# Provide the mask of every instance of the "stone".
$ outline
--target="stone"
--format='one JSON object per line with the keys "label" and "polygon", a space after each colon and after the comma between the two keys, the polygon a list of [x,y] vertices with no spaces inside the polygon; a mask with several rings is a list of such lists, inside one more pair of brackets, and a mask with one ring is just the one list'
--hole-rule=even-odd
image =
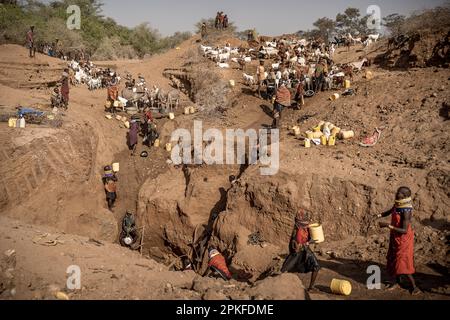
{"label": "stone", "polygon": [[302,282],[298,276],[294,274],[290,273],[285,273],[274,277],[268,277],[260,281],[257,281],[253,287],[247,291],[255,300],[261,298],[267,300],[305,300],[305,289]]}
{"label": "stone", "polygon": [[216,290],[217,289],[208,289],[201,299],[206,300],[228,300],[227,296],[221,292]]}

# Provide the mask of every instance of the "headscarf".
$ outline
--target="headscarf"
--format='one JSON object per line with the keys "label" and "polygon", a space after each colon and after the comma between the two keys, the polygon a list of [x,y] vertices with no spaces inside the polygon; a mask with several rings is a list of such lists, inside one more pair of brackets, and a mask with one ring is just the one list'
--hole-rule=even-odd
{"label": "headscarf", "polygon": [[209,255],[209,259],[211,259],[215,256],[220,255],[220,252],[216,249],[210,249],[208,255]]}

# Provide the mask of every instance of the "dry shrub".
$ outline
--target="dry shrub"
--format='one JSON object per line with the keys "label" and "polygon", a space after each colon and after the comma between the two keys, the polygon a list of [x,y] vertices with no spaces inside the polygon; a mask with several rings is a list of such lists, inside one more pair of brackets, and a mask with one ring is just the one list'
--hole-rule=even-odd
{"label": "dry shrub", "polygon": [[447,5],[443,7],[437,7],[433,9],[426,10],[419,13],[412,14],[409,18],[406,19],[401,28],[401,32],[408,34],[426,30],[433,31],[437,31],[448,30],[450,27],[450,5]]}
{"label": "dry shrub", "polygon": [[230,105],[230,101],[228,97],[230,93],[229,83],[223,80],[214,67],[205,63],[206,64],[197,65],[193,70],[192,75],[193,83],[192,89],[194,93],[195,102],[199,107],[201,109],[205,111],[209,114],[216,114],[217,112],[221,112],[227,109]]}
{"label": "dry shrub", "polygon": [[203,61],[203,58],[200,52],[200,48],[196,49],[191,48],[183,55],[183,59],[185,62],[185,66],[193,65],[198,64]]}

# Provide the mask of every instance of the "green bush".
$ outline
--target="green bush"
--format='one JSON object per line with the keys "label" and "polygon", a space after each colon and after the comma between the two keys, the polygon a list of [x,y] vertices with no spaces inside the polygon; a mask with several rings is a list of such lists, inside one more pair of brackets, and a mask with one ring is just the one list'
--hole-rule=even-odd
{"label": "green bush", "polygon": [[[13,43],[21,45],[26,44],[26,33],[31,25],[35,25],[35,43],[51,43],[60,38],[61,49],[69,51],[74,47],[85,50],[89,53],[94,53],[95,57],[106,59],[141,57],[161,52],[174,47],[191,36],[190,32],[178,32],[168,37],[162,37],[157,30],[153,29],[147,24],[142,24],[132,29],[119,25],[113,19],[101,16],[102,4],[97,0],[65,0],[53,1],[47,4],[34,0],[25,0],[20,5],[0,4],[0,43]],[[78,5],[81,10],[81,30],[69,30],[66,25],[66,20],[69,16],[66,12],[67,7],[73,4]]]}

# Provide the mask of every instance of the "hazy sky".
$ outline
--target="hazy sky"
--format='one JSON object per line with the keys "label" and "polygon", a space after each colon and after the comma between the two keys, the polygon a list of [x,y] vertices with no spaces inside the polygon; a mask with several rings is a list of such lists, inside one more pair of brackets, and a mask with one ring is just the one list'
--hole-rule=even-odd
{"label": "hazy sky", "polygon": [[348,7],[355,7],[360,9],[361,13],[365,14],[369,5],[378,5],[381,10],[381,16],[385,16],[391,13],[409,14],[413,11],[433,7],[445,3],[445,0],[104,0],[103,14],[113,18],[120,24],[131,27],[143,22],[149,22],[152,27],[157,29],[164,35],[172,34],[176,31],[194,31],[194,24],[202,18],[215,17],[217,10],[228,14],[230,20],[234,22],[240,31],[251,28],[256,28],[259,33],[267,35],[277,35],[313,28],[312,23],[319,18],[324,16],[334,19],[337,13],[342,12]]}

